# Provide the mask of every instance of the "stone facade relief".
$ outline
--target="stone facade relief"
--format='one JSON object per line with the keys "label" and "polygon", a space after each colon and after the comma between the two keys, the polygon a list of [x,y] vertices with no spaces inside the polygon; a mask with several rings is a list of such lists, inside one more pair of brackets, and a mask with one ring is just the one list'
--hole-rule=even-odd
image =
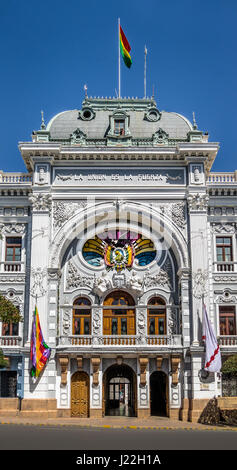
{"label": "stone facade relief", "polygon": [[94,281],[94,277],[92,276],[84,276],[80,274],[80,273],[72,261],[68,261],[68,266],[66,280],[66,290],[71,290],[80,287],[92,288]]}
{"label": "stone facade relief", "polygon": [[226,224],[220,223],[215,223],[211,224],[211,229],[214,234],[232,234],[236,233],[237,225],[237,224],[233,222],[234,223],[224,223]]}
{"label": "stone facade relief", "polygon": [[208,294],[208,283],[209,275],[208,271],[203,271],[202,269],[198,269],[197,272],[196,272],[192,274],[193,286],[193,294],[195,298],[200,299],[204,296]]}
{"label": "stone facade relief", "polygon": [[54,201],[53,212],[53,223],[54,229],[58,229],[78,211],[76,210],[82,209],[80,208],[85,208],[87,204],[85,201],[71,202],[56,201],[55,203]]}
{"label": "stone facade relief", "polygon": [[47,273],[47,268],[37,267],[32,267],[31,270],[31,287],[30,292],[33,298],[34,297],[40,297],[44,296],[47,290],[46,287],[46,283],[45,281]]}

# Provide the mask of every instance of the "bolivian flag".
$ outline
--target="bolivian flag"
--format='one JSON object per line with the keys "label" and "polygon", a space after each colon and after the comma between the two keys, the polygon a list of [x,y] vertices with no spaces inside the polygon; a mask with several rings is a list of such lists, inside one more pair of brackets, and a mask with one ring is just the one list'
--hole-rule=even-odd
{"label": "bolivian flag", "polygon": [[123,31],[121,25],[120,28],[120,49],[125,65],[129,68],[131,67],[132,61],[131,57],[129,53],[131,50],[130,44],[129,43]]}

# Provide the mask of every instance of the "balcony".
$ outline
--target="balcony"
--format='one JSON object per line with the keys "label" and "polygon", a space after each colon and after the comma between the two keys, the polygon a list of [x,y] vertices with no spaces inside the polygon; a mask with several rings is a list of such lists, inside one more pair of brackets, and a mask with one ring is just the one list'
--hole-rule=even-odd
{"label": "balcony", "polygon": [[237,173],[236,171],[234,172],[220,172],[210,173],[207,180],[208,185],[221,185],[219,184],[230,185],[237,184]]}
{"label": "balcony", "polygon": [[232,261],[228,262],[214,262],[214,271],[220,273],[218,272],[223,272],[227,273],[230,272],[235,272],[236,270],[236,266],[235,266],[237,263]]}
{"label": "balcony", "polygon": [[17,347],[21,346],[22,340],[22,338],[18,336],[0,336],[0,347]]}
{"label": "balcony", "polygon": [[168,335],[152,336],[144,336],[144,337],[133,335],[108,335],[104,336],[80,335],[76,336],[71,335],[69,336],[61,336],[57,338],[58,342],[58,346],[68,346],[85,347],[89,346],[93,348],[94,347],[102,347],[106,349],[116,347],[137,347],[141,348],[148,347],[182,347],[182,336],[180,335],[166,336]]}
{"label": "balcony", "polygon": [[14,172],[6,172],[0,171],[0,184],[9,185],[16,185],[23,184],[23,185],[27,184],[32,185],[32,175],[28,173]]}
{"label": "balcony", "polygon": [[221,347],[237,347],[237,336],[235,335],[223,335],[218,337],[218,342]]}

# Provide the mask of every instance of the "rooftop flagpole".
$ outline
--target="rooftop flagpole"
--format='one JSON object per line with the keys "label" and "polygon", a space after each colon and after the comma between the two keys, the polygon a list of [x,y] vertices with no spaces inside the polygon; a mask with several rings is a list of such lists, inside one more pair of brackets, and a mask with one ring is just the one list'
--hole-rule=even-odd
{"label": "rooftop flagpole", "polygon": [[144,57],[144,98],[146,98],[146,63],[147,49],[145,44]]}
{"label": "rooftop flagpole", "polygon": [[122,97],[121,96],[121,75],[120,58],[120,18],[118,18],[118,98]]}

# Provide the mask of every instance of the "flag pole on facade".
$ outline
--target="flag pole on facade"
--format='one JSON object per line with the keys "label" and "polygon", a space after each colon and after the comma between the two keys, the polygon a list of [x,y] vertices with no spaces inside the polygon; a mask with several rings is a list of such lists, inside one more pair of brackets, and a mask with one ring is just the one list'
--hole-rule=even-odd
{"label": "flag pole on facade", "polygon": [[122,97],[121,96],[121,74],[120,57],[120,18],[118,18],[118,98]]}
{"label": "flag pole on facade", "polygon": [[146,98],[146,63],[147,49],[145,44],[144,57],[144,98]]}
{"label": "flag pole on facade", "polygon": [[220,372],[221,368],[221,357],[220,348],[216,337],[210,321],[208,316],[206,306],[204,302],[204,295],[202,299],[203,309],[203,333],[202,338],[205,342],[205,361],[204,370],[211,372]]}

